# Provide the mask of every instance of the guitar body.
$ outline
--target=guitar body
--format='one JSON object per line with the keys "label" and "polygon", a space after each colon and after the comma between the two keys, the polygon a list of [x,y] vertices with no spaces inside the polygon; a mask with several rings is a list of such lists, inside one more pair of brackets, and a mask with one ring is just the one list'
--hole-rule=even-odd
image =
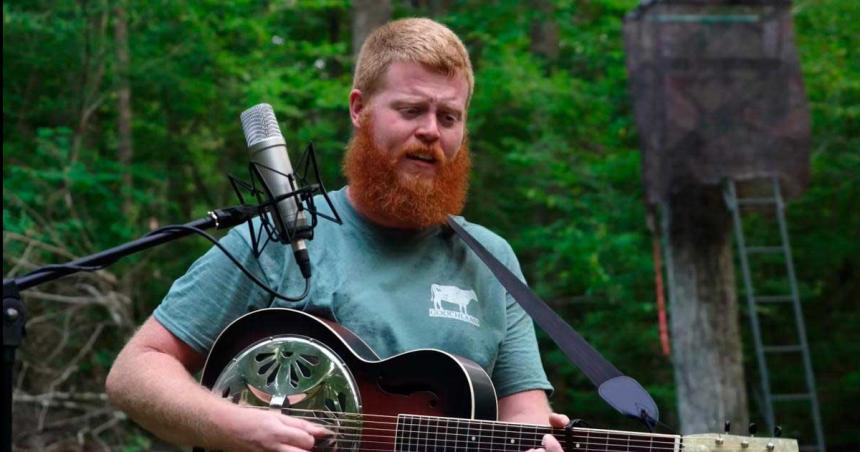
{"label": "guitar body", "polygon": [[315,450],[368,451],[471,450],[517,452],[540,446],[543,435],[552,433],[566,451],[679,452],[686,449],[701,452],[798,452],[797,441],[780,438],[755,438],[716,434],[689,435],[685,436],[595,429],[575,427],[563,429],[544,426],[498,422],[496,393],[489,377],[480,366],[468,360],[437,350],[416,350],[381,360],[358,336],[338,324],[291,309],[271,308],[252,312],[231,323],[217,338],[205,363],[201,383],[217,394],[241,405],[274,410],[322,424],[334,433],[331,439],[315,446]]}
{"label": "guitar body", "polygon": [[[350,414],[362,414],[365,426],[370,422],[368,416],[395,417],[402,414],[473,419],[495,420],[497,416],[496,393],[489,377],[480,366],[466,359],[437,350],[427,349],[408,352],[381,360],[367,344],[347,329],[333,322],[291,309],[271,308],[251,312],[231,323],[217,338],[207,358],[201,379],[203,385],[238,403],[281,410],[289,414],[313,412],[313,417],[339,427],[350,428],[341,421]],[[394,439],[385,443],[339,445],[339,449],[395,449]]]}

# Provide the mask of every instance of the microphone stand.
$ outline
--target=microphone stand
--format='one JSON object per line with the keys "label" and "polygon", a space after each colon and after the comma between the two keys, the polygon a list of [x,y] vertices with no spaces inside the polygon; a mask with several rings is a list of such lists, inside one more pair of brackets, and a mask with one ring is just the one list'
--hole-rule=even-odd
{"label": "microphone stand", "polygon": [[[14,368],[16,351],[21,344],[26,333],[24,328],[27,317],[26,308],[20,297],[20,291],[81,271],[90,271],[107,266],[128,255],[193,234],[191,230],[178,228],[155,232],[138,239],[101,252],[77,259],[66,264],[45,266],[18,278],[11,278],[3,281],[3,367],[3,420],[2,433],[3,439],[2,452],[12,452],[12,419]],[[202,230],[214,228],[219,229],[229,228],[250,220],[260,214],[260,207],[243,205],[213,210],[204,218],[183,225]]]}

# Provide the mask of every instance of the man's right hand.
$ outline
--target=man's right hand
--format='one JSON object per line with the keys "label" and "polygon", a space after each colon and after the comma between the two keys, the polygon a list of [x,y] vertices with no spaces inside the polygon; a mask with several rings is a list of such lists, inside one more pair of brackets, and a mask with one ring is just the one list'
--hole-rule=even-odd
{"label": "man's right hand", "polygon": [[299,451],[312,449],[315,441],[331,434],[328,430],[304,420],[283,415],[275,411],[239,406],[219,397],[200,385],[192,376],[202,365],[204,357],[172,334],[153,318],[149,318],[117,356],[106,383],[107,391],[113,404],[124,411],[135,421],[158,436],[174,444],[196,446],[217,450]]}
{"label": "man's right hand", "polygon": [[218,422],[227,436],[233,439],[226,446],[226,450],[270,451],[289,452],[310,451],[317,441],[332,436],[332,432],[314,423],[263,409],[235,406],[222,410],[223,415]]}

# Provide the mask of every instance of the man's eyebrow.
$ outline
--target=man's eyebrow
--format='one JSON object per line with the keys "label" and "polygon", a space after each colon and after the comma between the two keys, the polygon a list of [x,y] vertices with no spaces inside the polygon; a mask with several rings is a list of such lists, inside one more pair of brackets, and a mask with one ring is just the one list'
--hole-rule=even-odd
{"label": "man's eyebrow", "polygon": [[[418,96],[410,96],[409,98],[391,99],[390,106],[394,108],[413,107],[423,108],[430,102],[426,97]],[[457,117],[457,119],[464,117],[464,109],[457,106],[455,102],[444,100],[439,102],[439,110],[445,113],[452,114]]]}
{"label": "man's eyebrow", "polygon": [[391,105],[396,107],[405,106],[418,106],[427,103],[426,99],[413,98],[415,99],[397,99],[391,101]]}

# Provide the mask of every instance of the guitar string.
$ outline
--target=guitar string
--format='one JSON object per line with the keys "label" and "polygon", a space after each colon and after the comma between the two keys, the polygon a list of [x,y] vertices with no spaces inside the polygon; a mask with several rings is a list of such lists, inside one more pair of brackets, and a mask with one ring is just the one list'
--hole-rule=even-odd
{"label": "guitar string", "polygon": [[[406,424],[372,421],[368,424],[379,424],[388,428],[338,425],[333,427],[343,430],[371,430],[387,432],[410,433],[417,433],[424,434],[431,428],[437,429],[441,427],[452,430],[444,435],[455,438],[478,436],[492,440],[498,439],[509,440],[511,436],[530,437],[541,437],[546,434],[552,434],[557,437],[567,436],[565,430],[556,428],[552,429],[547,427],[542,431],[519,431],[492,429],[487,436],[487,430],[479,430],[470,434],[469,431],[460,433],[468,428],[437,424],[433,425],[429,424]],[[574,431],[571,437],[576,439],[585,438],[581,442],[607,444],[625,444],[636,445],[644,443],[655,446],[669,446],[674,447],[675,441],[665,441],[660,438],[648,438],[638,439],[634,437],[623,438],[616,436],[606,436],[602,433],[596,432],[580,432]],[[312,416],[293,416],[297,418],[313,421],[327,420],[331,418],[319,418]],[[340,419],[344,421],[362,424],[362,420]],[[540,425],[534,428],[542,428]]]}
{"label": "guitar string", "polygon": [[[496,431],[513,428],[529,429],[533,428],[537,429],[557,431],[563,433],[565,429],[533,424],[523,424],[475,419],[467,419],[451,417],[427,416],[414,414],[386,415],[355,413],[339,413],[297,408],[287,408],[288,411],[308,414],[307,418],[318,420],[327,418],[313,416],[318,413],[325,413],[329,415],[335,415],[336,419],[354,422],[383,423],[389,425],[398,423],[402,420],[409,420],[418,421],[425,420],[429,421],[426,425],[432,422],[437,426],[441,426],[441,421],[445,421],[447,426],[454,422],[460,425],[465,423],[470,429],[472,425],[477,424],[477,428],[481,429],[487,426]],[[633,437],[644,437],[643,441],[647,440],[664,441],[670,444],[681,437],[675,435],[655,434],[640,432],[629,432],[575,428],[574,433],[583,434],[615,436],[623,435]],[[386,423],[381,420],[371,420],[367,418],[385,419]],[[254,407],[261,409],[270,409],[267,407]]]}
{"label": "guitar string", "polygon": [[[509,452],[511,445],[506,445],[503,447],[475,447],[470,445],[456,446],[447,445],[444,450],[449,450],[505,452]],[[577,447],[570,449],[585,452],[626,452],[651,451],[655,449],[646,449],[636,446],[635,449],[625,448],[599,448]],[[430,447],[440,446],[437,444],[397,442],[394,446],[401,451],[417,451],[426,450]],[[361,441],[362,446],[360,450],[363,452],[392,452],[391,443],[384,443],[386,447],[367,447],[367,444],[383,444],[378,442],[371,442]],[[720,452],[748,452],[749,448],[720,448]],[[532,446],[519,444],[520,447],[538,448],[542,447],[539,443]],[[684,451],[683,445],[677,450]],[[674,451],[676,449],[666,449]]]}
{"label": "guitar string", "polygon": [[[506,451],[515,446],[537,448],[541,446],[540,442],[535,437],[531,443],[526,440],[513,443],[506,441],[499,444],[494,442],[489,444],[480,442],[479,446],[490,446],[488,447],[477,447],[467,442],[460,446],[460,441],[454,440],[437,438],[432,441],[426,441],[431,438],[412,437],[402,438],[399,442],[395,436],[394,441],[369,440],[368,436],[376,438],[380,435],[365,435],[347,434],[346,436],[358,437],[347,440],[360,443],[364,447],[360,450],[369,452],[380,451],[391,451],[390,445],[394,443],[395,447],[401,447],[396,450],[421,450],[422,446],[426,451],[428,446],[443,446],[447,450],[459,450],[462,446],[462,450],[497,451]],[[613,452],[634,452],[638,450],[656,451],[667,450],[676,450],[675,445],[667,448],[659,447],[622,444],[608,444],[601,442],[594,443],[579,441],[573,441],[575,450],[586,452],[594,451]],[[749,448],[729,448],[721,447],[722,452],[747,452]],[[386,448],[368,448],[368,444],[386,444]],[[682,444],[677,444],[677,450],[683,451],[686,447]],[[392,436],[384,436],[381,438],[390,440]],[[560,439],[560,443],[565,443],[564,439]],[[593,444],[596,448],[591,447]]]}
{"label": "guitar string", "polygon": [[[516,446],[538,448],[540,443],[535,437],[532,443],[520,440],[519,444],[506,441],[500,444],[496,443],[486,444],[482,442],[478,445],[490,447],[477,447],[466,442],[460,447],[460,441],[454,441],[447,439],[427,441],[431,438],[411,437],[391,440],[392,436],[383,436],[382,439],[389,439],[389,441],[377,440],[372,440],[362,435],[349,434],[343,436],[353,436],[348,441],[361,443],[363,451],[391,451],[391,443],[400,450],[419,450],[423,447],[425,451],[430,446],[442,446],[449,450],[458,450],[462,447],[465,450],[494,451],[507,451]],[[674,445],[668,448],[619,444],[593,443],[578,441],[574,441],[574,449],[586,452],[594,451],[613,452],[631,452],[631,446],[636,450],[658,451],[663,450],[676,450]],[[722,452],[747,452],[749,448],[728,448],[722,447]],[[371,444],[384,444],[386,448],[372,448],[367,446]],[[685,450],[684,444],[677,444],[677,450]],[[375,438],[380,435],[367,435]],[[564,439],[558,442],[565,443]],[[594,449],[591,445],[598,446]]]}
{"label": "guitar string", "polygon": [[[447,450],[506,452],[510,451],[514,445],[505,444],[498,447],[475,447],[471,445],[465,445],[461,446],[455,445],[442,445]],[[610,448],[602,447],[598,448],[582,447],[576,447],[571,449],[584,452],[623,452],[652,451],[655,449],[650,449],[638,447],[632,449],[625,447],[619,446],[619,448]],[[392,448],[391,443],[360,441],[362,452],[391,452]],[[415,451],[428,450],[428,447],[437,447],[441,445],[437,444],[415,443],[405,442],[401,441],[394,444],[395,450],[408,451]],[[721,452],[746,452],[748,449],[733,449],[721,448]],[[527,444],[518,444],[523,448],[535,449],[543,446],[539,444],[531,445]],[[369,448],[367,444],[384,444],[383,447],[374,446]],[[683,446],[678,449],[683,451]]]}
{"label": "guitar string", "polygon": [[[437,440],[448,442],[464,440],[468,442],[470,437],[482,441],[488,441],[493,445],[500,440],[502,444],[508,444],[511,439],[511,434],[518,437],[522,440],[536,440],[545,434],[550,433],[563,439],[566,435],[565,430],[553,429],[551,432],[516,432],[492,431],[489,436],[480,431],[476,434],[450,432],[441,434],[436,431],[435,435]],[[571,435],[571,439],[577,443],[587,445],[599,445],[604,447],[613,446],[625,447],[629,446],[636,447],[647,447],[651,450],[674,450],[675,442],[664,442],[648,440],[639,440],[631,438],[603,437],[594,437],[602,433],[581,433]],[[436,428],[440,425],[409,425],[410,428],[390,428],[392,423],[382,423],[386,428],[378,428],[357,426],[353,427],[340,425],[331,426],[324,424],[323,425],[337,430],[337,434],[357,436],[392,438],[391,431],[396,434],[407,435],[416,434],[429,436],[434,433],[430,432],[430,427]],[[297,418],[318,421],[327,419],[308,416],[293,416]],[[370,430],[380,431],[384,434],[362,434]],[[353,430],[358,433],[340,433],[345,430]],[[362,422],[358,420],[346,420],[358,423]]]}
{"label": "guitar string", "polygon": [[[553,427],[534,424],[521,424],[509,422],[478,419],[470,419],[453,417],[424,415],[404,413],[396,415],[387,415],[367,413],[351,413],[315,410],[300,408],[282,408],[286,411],[315,415],[321,413],[337,416],[337,418],[358,422],[383,422],[379,421],[367,420],[372,418],[383,419],[390,422],[398,422],[402,419],[429,420],[435,422],[443,421],[473,424],[484,424],[494,428],[499,425],[500,428],[513,427],[553,429]],[[673,441],[681,436],[676,435],[626,431],[619,431],[595,429],[587,429],[576,427],[574,432],[588,432],[596,434],[625,435],[662,439]],[[263,406],[241,405],[244,407],[265,410],[274,410],[274,408]],[[326,417],[312,417],[316,419],[326,419]],[[554,428],[562,431],[564,429]]]}
{"label": "guitar string", "polygon": [[[543,438],[544,434],[535,434],[519,435],[515,437],[505,436],[467,435],[449,434],[419,430],[403,430],[395,431],[395,436],[388,432],[376,433],[372,432],[368,429],[344,429],[337,426],[328,426],[335,434],[354,437],[379,438],[394,438],[398,436],[411,435],[424,436],[428,441],[432,435],[436,441],[448,443],[453,442],[460,442],[467,443],[472,442],[496,444],[496,443],[507,444],[512,440],[539,442],[538,440]],[[632,441],[628,442],[623,440],[605,440],[601,438],[583,438],[571,437],[572,441],[579,444],[590,445],[630,447],[647,447],[653,450],[675,449],[673,445],[655,443],[651,444],[636,444]],[[561,436],[558,441],[564,441],[565,437]],[[355,430],[349,433],[345,430]]]}
{"label": "guitar string", "polygon": [[[468,445],[462,446],[446,446],[446,450],[480,451],[501,452],[508,452],[511,450],[507,444],[504,448],[497,448],[475,447]],[[415,451],[428,450],[428,447],[437,446],[432,444],[420,443],[413,444],[409,443],[400,442],[395,444],[396,450],[407,451]],[[578,447],[573,449],[574,450],[585,452],[637,452],[637,449],[623,448],[588,448]],[[385,447],[367,447],[368,442],[363,441],[361,451],[364,452],[391,452],[392,450],[390,443],[385,443]],[[720,452],[746,452],[750,449],[742,448],[720,448]],[[530,448],[537,448],[542,447],[539,443]],[[377,442],[370,442],[370,444],[381,444]],[[684,451],[683,446],[678,449]],[[520,447],[529,447],[528,444]],[[647,450],[639,448],[638,450]],[[650,451],[654,449],[646,449]]]}
{"label": "guitar string", "polygon": [[[428,447],[427,441],[430,437],[429,427],[437,427],[428,423],[424,425],[409,425],[418,429],[364,428],[360,426],[350,427],[323,425],[334,429],[337,437],[364,444],[382,444],[389,445],[393,443],[410,450],[411,446],[415,446],[417,451],[420,447]],[[651,451],[663,451],[676,450],[676,444],[655,442],[647,445],[636,445],[631,442],[646,442],[631,439],[629,444],[623,444],[629,441],[609,436],[605,438],[593,438],[592,435],[608,435],[599,431],[578,431],[571,437],[576,449],[584,452],[599,451],[609,452],[616,451],[622,452],[629,451],[631,447]],[[431,442],[437,446],[441,444],[450,448],[453,441],[453,449],[458,450],[461,446],[457,445],[462,437],[476,436],[480,443],[490,447],[474,447],[468,444],[468,440],[464,440],[463,450],[495,451],[507,450],[517,444],[509,442],[510,437],[465,434],[453,433],[442,434],[446,438],[440,438],[437,431],[436,438]],[[336,417],[338,420],[357,423],[374,423],[390,427],[393,423],[378,421],[362,421],[361,416],[368,416],[397,419],[397,416],[383,415],[367,415],[355,413],[336,413],[342,417]],[[492,425],[504,424],[514,426],[519,424],[501,423],[490,421],[454,418],[445,418],[416,415],[402,415],[404,419],[421,420],[449,419],[455,422],[472,422],[476,421]],[[539,446],[538,438],[542,438],[544,433],[536,432],[523,432],[533,438],[525,438],[521,436],[519,445],[524,448],[529,446],[528,440],[533,439],[535,449]],[[401,436],[398,442],[398,435],[384,434],[369,435],[362,432],[369,429],[378,430],[385,432],[394,432],[398,434],[409,434],[409,436]],[[306,419],[310,421],[326,420],[332,417],[320,418],[313,416],[292,416],[299,419]],[[525,427],[545,428],[563,435],[566,430],[535,425]],[[373,452],[380,451],[390,451],[390,448],[370,448],[364,447],[363,451]],[[725,452],[746,452],[748,448],[735,449],[721,448]],[[300,411],[313,414],[317,411],[296,409],[294,408],[289,411]],[[685,450],[685,444],[677,444],[678,450]],[[630,432],[635,436],[646,436],[649,434]],[[342,433],[341,430],[354,430],[354,433]],[[578,441],[577,436],[585,436],[585,441]],[[649,439],[671,439],[668,437],[655,437]],[[559,442],[564,444],[565,438],[561,435]],[[266,407],[252,407],[260,409],[270,409]],[[360,419],[349,419],[350,415]],[[504,439],[499,443],[495,442],[500,438]],[[381,440],[371,440],[371,438],[381,438]],[[411,436],[412,433],[416,433],[418,437]],[[422,431],[421,427],[429,428]],[[489,444],[485,442],[488,438]]]}
{"label": "guitar string", "polygon": [[[349,434],[337,434],[337,438],[344,438],[350,441],[356,441],[366,444],[386,444],[393,443],[407,447],[416,444],[442,446],[447,449],[460,447],[467,448],[478,446],[483,447],[501,447],[508,448],[517,446],[522,447],[537,447],[541,445],[543,437],[521,438],[517,441],[486,441],[482,438],[477,438],[471,441],[446,438],[435,438],[416,436],[392,436]],[[675,450],[675,447],[655,447],[647,445],[590,443],[582,441],[573,441],[573,447],[577,450],[590,451],[588,450],[602,451],[619,449],[620,450],[630,450],[630,448],[641,450],[658,451]],[[559,443],[566,444],[565,438],[560,438]],[[679,445],[679,450],[684,450],[683,446]]]}
{"label": "guitar string", "polygon": [[[470,444],[468,440],[462,442],[463,446],[459,446],[461,441],[448,438],[437,438],[431,441],[429,437],[425,438],[411,436],[405,437],[401,436],[399,441],[396,437],[388,436],[351,434],[342,435],[337,432],[338,438],[346,437],[347,441],[361,443],[364,451],[391,450],[390,448],[381,449],[367,448],[371,444],[382,444],[389,445],[393,443],[408,450],[414,445],[417,451],[422,445],[425,449],[430,445],[437,446],[441,445],[447,449],[457,450],[461,447],[465,450],[485,450],[489,451],[500,450],[508,450],[512,447],[523,447],[536,448],[541,445],[538,437],[522,439],[518,442],[502,441],[501,443],[493,442],[488,443],[477,439],[478,445]],[[612,444],[601,442],[573,441],[575,450],[588,451],[630,451],[630,447],[640,450],[655,451],[676,450],[674,445],[670,447],[639,446],[630,444]],[[684,450],[683,445],[679,444],[677,450]],[[721,449],[726,452],[730,452],[737,449]],[[383,440],[373,440],[370,438],[379,438]],[[565,443],[562,438],[559,443]],[[418,432],[422,434],[427,432]]]}
{"label": "guitar string", "polygon": [[[414,415],[401,415],[405,419],[417,421],[428,420],[428,424],[420,425],[409,424],[409,428],[398,428],[398,424],[401,418],[397,416],[353,413],[341,413],[323,412],[330,416],[322,417],[313,416],[319,411],[291,408],[287,411],[310,413],[310,416],[294,416],[292,417],[314,421],[329,420],[333,417],[339,420],[360,424],[364,423],[379,424],[386,428],[373,428],[374,430],[407,434],[429,434],[430,421],[437,424],[431,426],[437,428],[442,425],[438,420],[446,420],[446,429],[451,421],[458,423],[466,422],[471,423],[485,424],[491,427],[490,435],[485,434],[486,430],[479,427],[477,436],[495,442],[498,438],[504,443],[510,439],[511,431],[504,431],[495,427],[502,426],[545,429],[543,432],[522,432],[518,433],[522,438],[523,434],[536,438],[548,433],[564,438],[566,434],[565,430],[546,426],[516,424],[493,421]],[[619,434],[605,433],[598,431],[580,430],[575,432],[570,436],[574,439],[584,436],[586,440],[577,442],[587,444],[616,445],[615,442],[628,444],[635,447],[640,447],[637,443],[647,443],[652,450],[667,450],[664,446],[669,446],[669,450],[674,450],[675,438],[670,436],[652,436],[644,433],[630,432],[629,438],[617,438]],[[349,427],[338,425],[336,429],[352,429],[360,432],[372,428],[359,426]],[[363,416],[389,419],[394,421],[382,421],[362,420]],[[464,437],[475,436],[468,433],[463,434],[457,433],[447,433],[448,436]],[[268,411],[269,407],[251,407]],[[639,440],[632,437],[648,436]],[[660,449],[653,448],[660,445]],[[605,435],[602,439],[599,435]],[[387,437],[391,437],[390,432]]]}
{"label": "guitar string", "polygon": [[[511,445],[504,445],[504,447],[476,447],[469,445],[458,446],[444,445],[446,450],[450,450],[504,452],[509,452]],[[363,452],[392,452],[391,443],[360,441],[362,446],[360,450]],[[440,445],[438,444],[416,443],[414,444],[401,441],[394,444],[395,450],[406,451],[426,451],[430,447],[435,447]],[[651,451],[655,449],[644,449],[639,446],[635,449],[625,448],[590,448],[576,447],[571,449],[584,452],[624,452]],[[744,448],[720,448],[720,452],[746,452],[750,449]],[[384,444],[386,447],[367,447],[368,444]],[[529,449],[543,447],[539,444],[536,444]],[[685,447],[681,446],[677,449],[683,451]],[[529,445],[524,445],[520,444],[521,447],[529,447]]]}

